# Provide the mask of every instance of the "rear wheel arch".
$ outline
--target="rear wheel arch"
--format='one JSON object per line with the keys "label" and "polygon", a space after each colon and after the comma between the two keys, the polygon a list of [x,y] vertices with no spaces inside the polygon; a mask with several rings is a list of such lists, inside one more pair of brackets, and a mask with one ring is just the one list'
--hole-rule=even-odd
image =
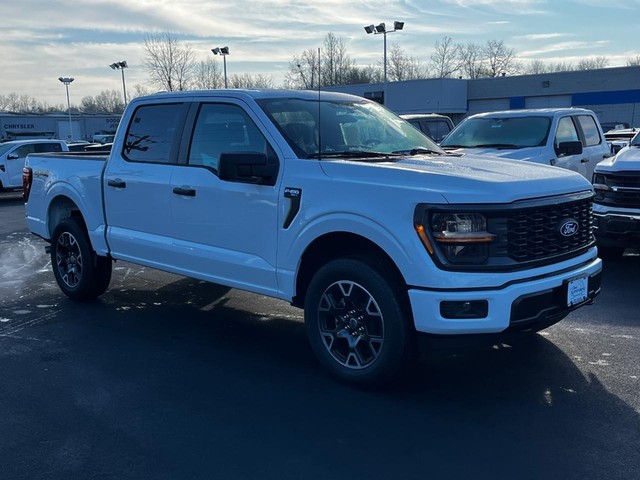
{"label": "rear wheel arch", "polygon": [[49,235],[51,238],[56,227],[64,220],[68,218],[74,218],[86,231],[87,229],[85,221],[80,209],[73,200],[66,196],[61,195],[56,197],[50,202],[47,214]]}

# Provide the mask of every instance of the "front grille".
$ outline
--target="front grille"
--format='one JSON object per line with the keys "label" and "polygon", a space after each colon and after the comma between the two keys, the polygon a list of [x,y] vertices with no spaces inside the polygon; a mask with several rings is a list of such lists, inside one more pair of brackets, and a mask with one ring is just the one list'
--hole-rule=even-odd
{"label": "front grille", "polygon": [[[591,197],[577,201],[526,208],[519,210],[513,211],[507,220],[507,256],[519,263],[533,261],[542,260],[560,255],[570,254],[590,245],[594,241],[593,232],[592,207]],[[572,220],[577,222],[577,232],[569,236],[562,235],[561,226]]]}
{"label": "front grille", "polygon": [[596,203],[614,206],[630,208],[640,208],[640,174],[637,172],[627,172],[623,174],[598,174],[598,183],[605,185],[609,188],[608,190],[596,189]]}

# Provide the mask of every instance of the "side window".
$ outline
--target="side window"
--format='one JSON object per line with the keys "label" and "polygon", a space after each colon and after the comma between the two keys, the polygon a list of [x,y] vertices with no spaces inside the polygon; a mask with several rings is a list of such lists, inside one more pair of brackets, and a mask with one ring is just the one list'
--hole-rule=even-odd
{"label": "side window", "polygon": [[230,152],[267,153],[267,141],[254,123],[245,111],[236,105],[207,103],[201,106],[195,125],[189,150],[188,165],[201,165],[209,167],[217,171],[219,158],[221,153]]}
{"label": "side window", "polygon": [[33,144],[28,144],[18,147],[14,152],[14,154],[18,156],[18,158],[26,158],[27,155],[31,153],[35,153],[35,145]]}
{"label": "side window", "polygon": [[429,128],[432,134],[432,138],[437,142],[440,142],[451,130],[449,124],[445,121],[438,120],[438,121],[429,122]]}
{"label": "side window", "polygon": [[60,143],[55,142],[53,143],[43,143],[35,144],[35,152],[37,153],[56,152],[60,152],[62,151],[62,147]]}
{"label": "side window", "polygon": [[182,131],[184,104],[160,104],[141,106],[136,110],[129,125],[123,150],[123,155],[128,161],[155,163],[173,163],[175,159],[174,149],[177,145],[176,141]]}
{"label": "side window", "polygon": [[555,139],[555,143],[556,147],[560,142],[575,141],[579,141],[579,137],[576,129],[571,117],[562,117],[559,121],[556,135]]}
{"label": "side window", "polygon": [[421,131],[423,131],[423,130],[419,121],[415,120],[412,120],[408,122],[415,127],[417,129]]}
{"label": "side window", "polygon": [[601,144],[601,139],[599,131],[593,117],[589,115],[578,115],[577,118],[582,129],[585,139],[586,146],[592,146]]}

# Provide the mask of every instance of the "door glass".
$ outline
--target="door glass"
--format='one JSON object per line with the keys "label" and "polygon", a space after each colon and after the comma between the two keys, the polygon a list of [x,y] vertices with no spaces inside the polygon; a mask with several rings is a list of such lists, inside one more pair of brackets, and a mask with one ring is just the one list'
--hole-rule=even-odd
{"label": "door glass", "polygon": [[577,117],[584,134],[585,138],[586,146],[592,146],[599,145],[601,142],[600,134],[596,124],[594,118],[589,115],[579,115]]}
{"label": "door glass", "polygon": [[139,107],[135,112],[128,128],[126,139],[123,149],[123,155],[128,161],[158,163],[174,163],[176,158],[172,147],[177,146],[176,138],[182,132],[184,104],[160,104]]}
{"label": "door glass", "polygon": [[561,142],[575,141],[579,141],[579,137],[576,129],[571,117],[563,117],[559,120],[555,143],[557,147]]}
{"label": "door glass", "polygon": [[62,151],[62,147],[60,143],[54,143],[56,142],[52,143],[43,143],[35,144],[35,150],[37,153],[56,152],[60,152]]}
{"label": "door glass", "polygon": [[17,158],[26,158],[27,155],[35,152],[35,148],[34,144],[28,144],[20,147],[16,149],[14,153],[19,157]]}
{"label": "door glass", "polygon": [[265,138],[245,111],[239,107],[231,104],[221,104],[203,104],[200,109],[192,137],[188,160],[189,165],[202,165],[217,171],[219,158],[221,153],[237,152],[258,153],[266,153],[267,143]]}

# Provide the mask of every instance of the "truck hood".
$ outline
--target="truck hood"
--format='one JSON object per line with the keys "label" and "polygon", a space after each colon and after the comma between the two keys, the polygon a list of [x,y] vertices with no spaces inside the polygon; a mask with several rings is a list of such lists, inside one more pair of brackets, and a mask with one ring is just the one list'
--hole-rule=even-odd
{"label": "truck hood", "polygon": [[480,155],[484,156],[489,155],[495,157],[522,160],[534,160],[541,156],[543,151],[543,147],[524,147],[526,148],[515,149],[479,148],[461,148],[453,150],[447,150],[448,152],[457,154],[472,155]]}
{"label": "truck hood", "polygon": [[582,176],[569,170],[526,162],[467,154],[463,156],[445,155],[436,156],[426,155],[403,158],[394,161],[364,160],[360,161],[327,159],[320,162],[326,175],[337,181],[353,181],[353,179],[387,188],[420,190],[425,193],[425,201],[436,201],[435,197],[450,203],[508,203],[519,200],[543,197],[590,190],[592,185]]}
{"label": "truck hood", "polygon": [[604,170],[613,172],[620,171],[640,171],[640,147],[636,146],[626,146],[619,151],[614,157],[611,157],[599,163],[596,168],[596,171],[604,171]]}

